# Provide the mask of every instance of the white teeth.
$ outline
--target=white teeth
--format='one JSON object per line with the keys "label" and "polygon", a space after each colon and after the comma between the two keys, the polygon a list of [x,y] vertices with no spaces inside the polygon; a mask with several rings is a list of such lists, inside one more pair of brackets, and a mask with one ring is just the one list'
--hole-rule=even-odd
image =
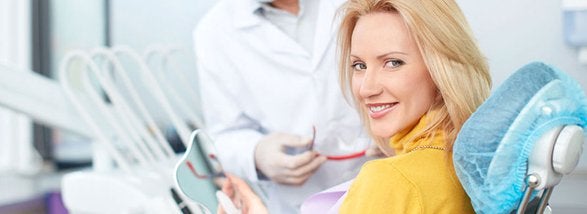
{"label": "white teeth", "polygon": [[389,104],[385,104],[387,105],[373,106],[369,107],[369,110],[372,112],[378,112],[391,107],[393,105]]}

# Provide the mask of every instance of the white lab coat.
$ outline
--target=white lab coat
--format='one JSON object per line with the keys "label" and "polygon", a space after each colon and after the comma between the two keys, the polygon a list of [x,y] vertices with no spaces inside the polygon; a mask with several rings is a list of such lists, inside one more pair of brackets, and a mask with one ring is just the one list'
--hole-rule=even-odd
{"label": "white lab coat", "polygon": [[[356,137],[360,134],[365,137],[357,112],[344,100],[339,86],[335,50],[336,33],[338,25],[333,25],[335,12],[344,0],[321,0],[314,41],[314,51],[310,53],[268,21],[254,14],[256,0],[221,0],[202,19],[194,33],[195,47],[198,66],[203,110],[207,130],[215,142],[224,169],[249,180],[264,200],[271,213],[297,213],[300,205],[307,196],[335,185],[355,176],[366,158],[342,161],[327,161],[303,186],[288,186],[258,180],[253,157],[256,144],[267,133],[282,132],[309,136],[313,124],[317,127],[318,137],[314,148],[320,152],[334,154],[340,145],[324,136],[344,138],[348,142],[356,141]],[[354,144],[355,148],[366,148],[364,137],[360,142]]]}

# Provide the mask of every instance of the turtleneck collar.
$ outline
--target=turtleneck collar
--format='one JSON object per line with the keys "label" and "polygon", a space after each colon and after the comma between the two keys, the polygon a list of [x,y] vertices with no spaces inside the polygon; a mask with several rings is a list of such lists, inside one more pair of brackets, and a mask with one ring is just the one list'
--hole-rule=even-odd
{"label": "turtleneck collar", "polygon": [[445,133],[441,130],[435,130],[429,135],[425,135],[415,136],[420,134],[427,126],[432,115],[434,115],[436,111],[431,111],[421,117],[419,121],[414,125],[403,130],[392,136],[389,141],[389,146],[395,150],[396,155],[404,154],[423,147],[430,147],[445,148]]}

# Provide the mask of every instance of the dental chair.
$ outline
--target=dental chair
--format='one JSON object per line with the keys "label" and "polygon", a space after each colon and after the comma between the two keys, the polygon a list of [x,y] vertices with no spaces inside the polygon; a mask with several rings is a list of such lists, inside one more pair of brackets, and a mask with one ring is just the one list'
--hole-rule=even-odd
{"label": "dental chair", "polygon": [[577,164],[582,152],[582,147],[585,137],[587,121],[587,99],[582,88],[569,76],[557,69],[543,63],[536,62],[524,66],[508,78],[472,115],[463,126],[455,142],[453,157],[456,172],[477,213],[550,213],[548,202],[553,189],[561,180],[563,176],[572,172]]}

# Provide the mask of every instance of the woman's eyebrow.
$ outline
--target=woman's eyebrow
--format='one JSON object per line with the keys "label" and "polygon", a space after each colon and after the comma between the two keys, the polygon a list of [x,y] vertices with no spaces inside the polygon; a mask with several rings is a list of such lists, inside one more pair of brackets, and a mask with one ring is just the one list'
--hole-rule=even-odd
{"label": "woman's eyebrow", "polygon": [[395,55],[400,54],[398,55],[403,55],[407,56],[408,54],[404,52],[398,51],[393,51],[391,52],[385,53],[378,56],[375,58],[380,59],[385,58],[390,55]]}
{"label": "woman's eyebrow", "polygon": [[[390,55],[403,55],[407,56],[408,54],[404,52],[398,51],[390,51],[392,52],[385,53],[380,55],[375,58],[380,59],[388,57]],[[350,58],[359,59],[361,59],[361,57],[359,57],[353,54],[350,54]]]}

